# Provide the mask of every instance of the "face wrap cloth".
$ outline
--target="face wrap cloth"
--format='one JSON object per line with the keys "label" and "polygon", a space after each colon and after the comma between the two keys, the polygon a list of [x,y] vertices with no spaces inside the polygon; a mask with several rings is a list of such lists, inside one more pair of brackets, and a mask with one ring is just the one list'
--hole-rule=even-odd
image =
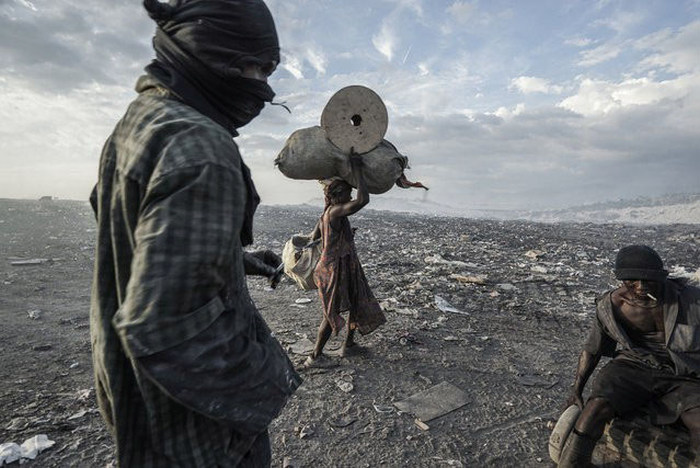
{"label": "face wrap cloth", "polygon": [[268,84],[263,81],[241,77],[241,72],[246,65],[253,64],[268,68],[280,60],[278,40],[273,18],[262,0],[182,0],[169,4],[164,4],[154,0],[144,0],[144,7],[158,25],[153,41],[156,58],[145,70],[186,103],[223,126],[235,136],[235,129],[244,126],[259,114],[266,102],[271,102],[275,94]]}
{"label": "face wrap cloth", "polygon": [[[275,93],[266,82],[241,77],[244,66],[251,64],[270,67],[280,61],[279,44],[273,19],[263,0],[177,0],[167,4],[154,0],[144,0],[143,4],[149,15],[158,25],[153,43],[157,58],[145,68],[147,72],[186,103],[226,128],[234,136],[238,135],[235,129],[245,125],[258,115],[266,102],[272,102]],[[241,168],[247,191],[245,216],[240,236],[243,246],[253,244],[253,215],[260,201],[247,166],[241,162]]]}

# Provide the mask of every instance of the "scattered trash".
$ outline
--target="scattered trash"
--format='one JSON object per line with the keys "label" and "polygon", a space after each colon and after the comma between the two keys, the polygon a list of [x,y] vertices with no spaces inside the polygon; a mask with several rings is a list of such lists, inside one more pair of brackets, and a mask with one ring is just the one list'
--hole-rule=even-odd
{"label": "scattered trash", "polygon": [[288,352],[291,353],[301,355],[309,355],[313,350],[315,346],[314,342],[306,338],[294,342],[287,347]]}
{"label": "scattered trash", "polygon": [[29,310],[27,313],[29,318],[33,320],[37,320],[41,318],[42,314],[42,311],[38,309],[32,309],[34,310]]}
{"label": "scattered trash", "polygon": [[417,417],[414,421],[415,425],[424,431],[427,431],[431,428]]}
{"label": "scattered trash", "polygon": [[12,418],[9,425],[5,429],[8,431],[20,431],[25,429],[29,426],[29,422],[26,418],[22,417]]}
{"label": "scattered trash", "polygon": [[80,363],[78,362],[72,362],[74,363],[70,364],[69,368],[71,369],[75,369],[75,368],[79,367]]}
{"label": "scattered trash", "polygon": [[462,341],[462,339],[458,337],[451,335],[450,335],[443,338],[444,341],[453,342],[458,341]]}
{"label": "scattered trash", "polygon": [[308,298],[299,298],[295,300],[296,305],[297,304],[307,304],[312,302],[312,299]]}
{"label": "scattered trash", "polygon": [[294,458],[290,457],[284,457],[283,462],[282,468],[297,468],[301,466]]}
{"label": "scattered trash", "polygon": [[32,346],[32,350],[35,351],[41,352],[50,350],[51,348],[52,350],[52,345],[48,344],[44,344],[46,345],[36,345]]}
{"label": "scattered trash", "polygon": [[345,381],[339,380],[336,381],[336,386],[342,391],[346,393],[350,393],[354,390],[354,386],[353,383]]}
{"label": "scattered trash", "polygon": [[376,412],[381,413],[389,413],[394,412],[394,408],[393,406],[385,405],[381,405],[373,404],[373,406]]}
{"label": "scattered trash", "polygon": [[540,250],[528,250],[524,255],[529,258],[536,260],[545,255],[545,252],[544,252]]}
{"label": "scattered trash", "polygon": [[419,315],[418,311],[414,309],[406,308],[399,308],[394,310],[395,313],[412,317],[413,318],[417,319]]}
{"label": "scattered trash", "polygon": [[674,265],[669,269],[669,278],[683,278],[687,280],[691,284],[696,285],[700,285],[700,268],[693,272],[688,272],[685,267]]}
{"label": "scattered trash", "polygon": [[394,406],[401,411],[411,413],[417,416],[422,422],[427,422],[457,409],[463,406],[469,402],[466,393],[457,387],[447,382],[442,382],[426,390],[415,394],[404,400],[394,403]]}
{"label": "scattered trash", "polygon": [[481,285],[485,285],[487,281],[487,275],[465,275],[451,274],[449,277],[461,283],[469,283]]}
{"label": "scattered trash", "polygon": [[468,263],[460,261],[456,261],[446,260],[441,254],[436,254],[432,256],[425,257],[424,261],[429,264],[440,264],[461,267],[474,268],[479,266],[472,263]]}
{"label": "scattered trash", "polygon": [[398,336],[398,340],[401,345],[417,344],[421,344],[414,335],[407,331],[405,331]]}
{"label": "scattered trash", "polygon": [[302,439],[307,438],[313,435],[315,432],[312,427],[308,426],[303,426],[299,432],[299,437]]}
{"label": "scattered trash", "polygon": [[4,466],[4,464],[12,463],[19,460],[21,456],[21,448],[18,444],[14,443],[4,443],[0,445],[0,466]]}
{"label": "scattered trash", "polygon": [[434,296],[435,304],[440,311],[446,312],[469,316],[470,314],[466,312],[460,310],[454,307],[448,302],[440,296],[436,295]]}
{"label": "scattered trash", "polygon": [[21,465],[24,459],[34,460],[39,453],[53,446],[55,442],[48,439],[47,435],[41,434],[32,437],[24,441],[20,446],[13,442],[0,444],[0,466],[18,461],[18,459]]}
{"label": "scattered trash", "polygon": [[338,418],[333,420],[329,420],[328,423],[332,426],[338,428],[342,428],[347,427],[351,425],[358,420],[357,419],[357,418],[350,416],[342,416]]}
{"label": "scattered trash", "polygon": [[533,375],[522,375],[518,377],[519,383],[525,386],[536,387],[541,387],[547,389],[551,388],[556,385],[560,381],[557,379],[547,379],[541,376]]}
{"label": "scattered trash", "polygon": [[54,259],[44,258],[34,258],[32,259],[24,259],[11,261],[11,265],[16,266],[22,266],[39,265],[49,263],[53,263]]}
{"label": "scattered trash", "polygon": [[79,419],[85,416],[85,415],[89,413],[89,410],[81,410],[68,417],[67,420],[74,420]]}
{"label": "scattered trash", "polygon": [[76,393],[77,400],[80,402],[85,402],[91,399],[91,398],[94,394],[94,390],[92,388],[79,390]]}
{"label": "scattered trash", "polygon": [[497,288],[502,290],[505,291],[515,291],[518,289],[515,285],[508,283],[499,283],[501,284],[497,284]]}
{"label": "scattered trash", "polygon": [[440,465],[445,465],[458,468],[464,468],[464,464],[461,461],[453,459],[445,459],[438,457],[432,457],[432,460],[436,461]]}

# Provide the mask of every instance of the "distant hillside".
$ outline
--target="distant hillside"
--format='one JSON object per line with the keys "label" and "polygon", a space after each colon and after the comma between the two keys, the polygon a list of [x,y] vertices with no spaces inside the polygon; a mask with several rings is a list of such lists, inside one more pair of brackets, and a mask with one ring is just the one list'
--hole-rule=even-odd
{"label": "distant hillside", "polygon": [[534,212],[520,215],[517,219],[525,219],[533,221],[554,222],[576,222],[642,224],[700,224],[700,194],[681,194],[677,195],[669,195],[657,198],[641,198],[630,200],[620,200],[573,207],[561,210]]}
{"label": "distant hillside", "polygon": [[[633,199],[625,199],[575,206],[563,209],[534,211],[520,210],[504,210],[483,208],[479,209],[456,207],[427,200],[404,199],[385,195],[373,197],[369,208],[375,210],[478,219],[523,220],[542,222],[620,223],[625,224],[700,224],[700,193],[694,194],[671,194],[653,198],[649,197],[641,197]],[[305,206],[322,208],[323,200],[319,198],[309,201]]]}

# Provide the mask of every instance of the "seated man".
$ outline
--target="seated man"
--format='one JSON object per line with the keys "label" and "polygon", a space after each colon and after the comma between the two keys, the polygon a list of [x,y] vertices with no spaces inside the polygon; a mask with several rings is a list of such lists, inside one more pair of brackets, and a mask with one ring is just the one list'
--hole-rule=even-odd
{"label": "seated man", "polygon": [[[562,451],[559,467],[589,466],[592,452],[607,423],[615,416],[627,414],[644,406],[650,408],[653,422],[657,424],[670,424],[680,418],[690,432],[692,448],[696,455],[700,449],[700,289],[667,277],[661,258],[652,248],[640,244],[621,248],[616,258],[614,275],[624,283],[620,288],[607,292],[596,300],[597,310],[593,328],[580,356],[572,393],[567,403],[579,405],[582,411]],[[583,405],[582,394],[585,384],[603,355],[614,357],[598,374],[587,402]]]}

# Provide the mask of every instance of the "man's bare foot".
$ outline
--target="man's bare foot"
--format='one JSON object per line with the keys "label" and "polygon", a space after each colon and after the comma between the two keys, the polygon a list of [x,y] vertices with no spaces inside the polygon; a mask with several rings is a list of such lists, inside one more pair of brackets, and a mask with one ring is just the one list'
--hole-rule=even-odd
{"label": "man's bare foot", "polygon": [[306,369],[315,368],[324,368],[337,366],[337,364],[327,356],[325,354],[321,354],[316,357],[312,355],[308,356],[302,365],[302,368]]}

